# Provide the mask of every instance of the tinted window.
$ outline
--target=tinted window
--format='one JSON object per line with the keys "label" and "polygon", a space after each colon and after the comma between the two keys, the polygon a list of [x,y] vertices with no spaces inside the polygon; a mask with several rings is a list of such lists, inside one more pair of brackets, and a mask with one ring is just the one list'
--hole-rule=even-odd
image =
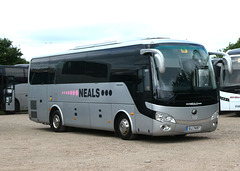
{"label": "tinted window", "polygon": [[15,79],[15,84],[22,83],[27,83],[27,76],[24,71],[28,69],[24,68],[17,68],[12,67],[8,68],[5,68],[5,75],[8,76],[13,76]]}
{"label": "tinted window", "polygon": [[24,77],[24,72],[23,68],[5,68],[6,75],[9,76],[20,77]]}
{"label": "tinted window", "polygon": [[40,59],[36,59],[32,60],[30,72],[30,84],[48,84],[48,60],[44,58]]}
{"label": "tinted window", "polygon": [[61,68],[62,68],[62,72],[57,76],[60,78],[57,78],[57,83],[81,83],[98,82],[102,82],[107,81],[108,77],[108,65],[103,63],[92,62],[88,61],[66,61],[63,65],[59,64],[58,67]]}

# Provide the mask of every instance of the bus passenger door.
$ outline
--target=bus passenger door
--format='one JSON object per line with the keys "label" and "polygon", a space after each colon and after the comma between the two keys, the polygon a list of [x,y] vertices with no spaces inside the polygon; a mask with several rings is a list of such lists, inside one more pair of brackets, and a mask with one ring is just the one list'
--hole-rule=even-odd
{"label": "bus passenger door", "polygon": [[8,76],[6,80],[6,86],[4,90],[5,104],[5,111],[15,111],[15,86],[14,87],[15,82],[15,78],[12,76]]}
{"label": "bus passenger door", "polygon": [[150,73],[150,69],[146,67],[147,68],[139,69],[138,72],[138,77],[139,81],[138,81],[136,93],[134,99],[137,109],[137,111],[135,117],[136,125],[135,129],[138,130],[138,133],[149,134],[152,132],[152,119],[149,119],[149,117],[146,117],[145,113],[149,112],[145,104],[149,99],[150,102],[151,98],[151,92]]}

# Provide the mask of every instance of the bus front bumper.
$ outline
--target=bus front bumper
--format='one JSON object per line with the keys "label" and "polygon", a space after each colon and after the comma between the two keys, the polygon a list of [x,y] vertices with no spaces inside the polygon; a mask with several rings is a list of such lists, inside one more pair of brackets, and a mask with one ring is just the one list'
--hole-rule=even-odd
{"label": "bus front bumper", "polygon": [[165,136],[172,135],[183,135],[195,133],[211,132],[216,130],[218,123],[218,118],[213,118],[215,119],[209,118],[207,119],[195,121],[185,121],[177,120],[176,123],[165,122],[161,122],[154,120],[153,123],[153,130],[152,135],[155,136],[162,136],[167,135]]}

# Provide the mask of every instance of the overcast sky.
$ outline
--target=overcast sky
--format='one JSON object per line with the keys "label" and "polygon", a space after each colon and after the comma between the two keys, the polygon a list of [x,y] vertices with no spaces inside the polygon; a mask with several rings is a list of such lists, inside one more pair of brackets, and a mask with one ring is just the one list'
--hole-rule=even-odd
{"label": "overcast sky", "polygon": [[209,51],[215,51],[227,47],[229,42],[234,43],[240,38],[240,19],[239,0],[144,0],[0,0],[1,4],[0,9],[0,38],[7,38],[13,41],[13,45],[20,48],[23,54],[23,57],[29,60],[33,57],[48,54],[62,52],[79,45],[91,42],[97,42],[111,40],[117,40],[121,41],[130,40],[147,37],[169,37],[172,39],[185,39],[203,44]]}

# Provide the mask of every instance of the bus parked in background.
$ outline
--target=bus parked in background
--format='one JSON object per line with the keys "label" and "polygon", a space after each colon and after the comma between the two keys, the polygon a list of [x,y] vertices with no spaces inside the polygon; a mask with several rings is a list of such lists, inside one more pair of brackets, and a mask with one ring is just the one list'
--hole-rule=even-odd
{"label": "bus parked in background", "polygon": [[137,134],[142,134],[155,136],[172,135],[184,135],[192,133],[209,132],[216,130],[218,122],[218,104],[217,89],[213,67],[208,53],[205,48],[201,44],[185,41],[155,38],[123,43],[115,42],[78,47],[77,48],[65,53],[48,56],[33,58],[30,63],[29,86],[29,118],[33,121],[45,124],[49,124],[54,131],[58,132],[63,131],[68,127],[77,127],[112,131],[116,131],[119,136],[123,139],[131,139]]}
{"label": "bus parked in background", "polygon": [[227,111],[236,112],[236,114],[240,116],[240,49],[235,49],[227,51],[227,53],[230,57],[232,62],[232,71],[231,75],[227,70],[227,68],[226,64],[221,58],[213,60],[213,64],[215,69],[216,77],[217,83],[218,81],[220,100],[220,111],[224,112]]}
{"label": "bus parked in background", "polygon": [[27,85],[28,71],[29,65],[27,64],[19,64],[17,65],[0,65],[0,109],[6,112],[18,112],[21,110],[26,110],[28,109],[27,96]]}

